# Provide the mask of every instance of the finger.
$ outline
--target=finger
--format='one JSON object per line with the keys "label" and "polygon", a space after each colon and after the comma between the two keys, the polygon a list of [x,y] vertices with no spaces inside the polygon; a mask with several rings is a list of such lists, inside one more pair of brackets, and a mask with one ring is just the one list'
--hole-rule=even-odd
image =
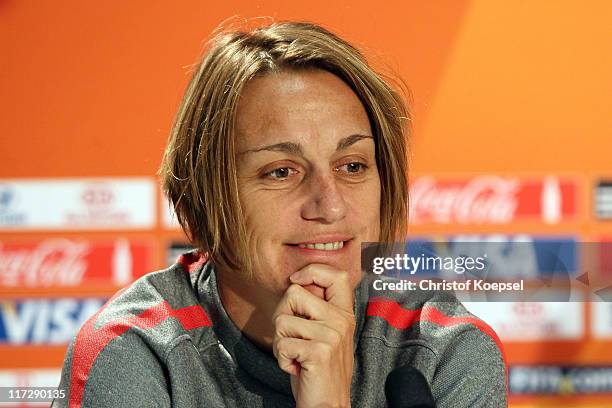
{"label": "finger", "polygon": [[277,359],[280,368],[287,372],[292,371],[296,364],[300,367],[300,371],[303,370],[313,373],[324,369],[329,368],[330,362],[338,357],[338,356],[332,345],[322,342],[285,337],[276,339],[273,345],[273,352]]}
{"label": "finger", "polygon": [[346,271],[341,271],[324,264],[311,264],[296,272],[290,276],[290,282],[298,284],[302,286],[309,285],[316,285],[325,288],[325,300],[332,304],[352,313],[354,305],[353,294],[353,290],[350,283],[349,275]]}
{"label": "finger", "polygon": [[280,314],[301,316],[315,320],[324,320],[327,315],[327,310],[329,307],[325,301],[309,292],[309,291],[297,284],[291,284],[280,301],[274,314],[273,319]]}
{"label": "finger", "polygon": [[298,338],[306,340],[314,340],[327,343],[335,347],[339,346],[342,341],[341,333],[334,327],[330,327],[323,323],[313,320],[307,320],[296,316],[281,314],[275,318],[274,323],[275,337],[287,337]]}
{"label": "finger", "polygon": [[325,300],[325,289],[317,285],[313,284],[308,284],[310,285],[304,285],[303,287],[309,292],[314,295],[323,300]]}
{"label": "finger", "polygon": [[279,367],[284,371],[291,375],[300,375],[301,367],[300,361],[305,361],[306,357],[309,353],[307,340],[285,337],[277,338],[273,343],[273,353],[277,360]]}
{"label": "finger", "polygon": [[[284,371],[292,375],[298,375],[303,370],[315,372],[323,367],[326,367],[334,357],[333,347],[326,343],[301,339],[287,337],[283,337],[275,340],[273,344],[273,352],[278,362],[280,368]],[[294,369],[299,366],[298,370]]]}

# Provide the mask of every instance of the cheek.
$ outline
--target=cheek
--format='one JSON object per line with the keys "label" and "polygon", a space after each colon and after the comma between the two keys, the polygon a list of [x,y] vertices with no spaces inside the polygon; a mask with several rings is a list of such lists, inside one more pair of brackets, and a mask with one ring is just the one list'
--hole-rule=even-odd
{"label": "cheek", "polygon": [[350,195],[351,198],[354,217],[354,222],[361,224],[363,232],[367,235],[367,239],[370,240],[377,241],[379,236],[380,226],[380,184],[377,180],[366,187],[357,194]]}
{"label": "cheek", "polygon": [[245,225],[251,256],[256,256],[262,252],[268,250],[268,247],[280,244],[282,242],[283,232],[287,231],[287,226],[291,224],[291,209],[287,203],[283,201],[281,197],[277,197],[268,191],[256,191],[250,193],[244,194],[241,199],[243,211],[245,216]]}
{"label": "cheek", "polygon": [[262,240],[268,237],[272,237],[274,234],[274,224],[272,220],[273,211],[269,207],[265,206],[249,205],[251,206],[243,206],[245,217],[245,228],[247,232],[247,239],[251,245],[260,245]]}
{"label": "cheek", "polygon": [[[288,286],[288,275],[298,269],[286,255],[283,251],[283,243],[288,231],[295,222],[295,216],[291,217],[291,208],[287,208],[284,202],[278,198],[273,200],[253,197],[251,203],[243,206],[245,217],[245,225],[247,233],[248,249],[248,254],[253,264],[253,278],[257,287],[278,295],[282,295]],[[265,191],[261,196],[267,196]]]}

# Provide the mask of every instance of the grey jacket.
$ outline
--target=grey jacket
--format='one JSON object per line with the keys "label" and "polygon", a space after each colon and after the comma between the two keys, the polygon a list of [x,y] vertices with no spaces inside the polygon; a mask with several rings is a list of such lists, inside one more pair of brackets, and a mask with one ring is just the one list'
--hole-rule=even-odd
{"label": "grey jacket", "polygon": [[[213,264],[197,253],[193,252],[182,256],[176,264],[165,270],[148,274],[117,294],[82,327],[68,347],[60,387],[66,389],[67,399],[53,401],[53,407],[244,407],[295,407],[288,375],[279,368],[274,357],[262,351],[245,338],[227,315],[219,298]],[[392,368],[411,365],[421,371],[429,383],[438,407],[506,407],[507,372],[501,343],[491,328],[469,313],[451,293],[378,292],[373,289],[370,278],[365,277],[356,290],[355,312],[357,324],[355,335],[355,361],[351,392],[353,407],[383,407],[387,405],[384,392],[385,381]]]}

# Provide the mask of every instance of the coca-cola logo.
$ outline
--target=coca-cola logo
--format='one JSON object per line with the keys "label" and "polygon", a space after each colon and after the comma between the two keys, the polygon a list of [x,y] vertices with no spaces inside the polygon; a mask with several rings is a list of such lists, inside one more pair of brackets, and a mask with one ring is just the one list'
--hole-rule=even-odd
{"label": "coca-cola logo", "polygon": [[427,222],[446,223],[507,223],[513,219],[518,204],[517,193],[519,186],[519,181],[515,179],[507,179],[495,176],[478,176],[466,182],[449,183],[443,184],[430,177],[422,177],[413,182],[410,191],[410,222],[415,223]]}
{"label": "coca-cola logo", "polygon": [[84,190],[81,196],[84,203],[89,206],[96,207],[102,207],[109,206],[113,202],[114,198],[114,194],[112,190],[109,186],[103,185],[91,185]]}
{"label": "coca-cola logo", "polygon": [[32,248],[24,248],[9,250],[0,245],[0,284],[7,286],[14,286],[23,285],[27,286],[76,285],[80,283],[87,268],[86,257],[90,250],[90,244],[82,242],[77,242],[66,239],[49,239]]}

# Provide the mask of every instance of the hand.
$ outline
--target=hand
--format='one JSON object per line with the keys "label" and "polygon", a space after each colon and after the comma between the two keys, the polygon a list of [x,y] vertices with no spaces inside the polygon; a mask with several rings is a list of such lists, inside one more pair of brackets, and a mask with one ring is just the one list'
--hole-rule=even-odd
{"label": "hand", "polygon": [[279,303],[273,318],[275,333],[273,344],[273,351],[282,370],[290,374],[292,390],[298,408],[323,407],[350,407],[350,393],[354,359],[353,340],[355,325],[353,291],[350,284],[348,273],[337,270],[327,265],[311,264],[290,276],[292,283]]}

